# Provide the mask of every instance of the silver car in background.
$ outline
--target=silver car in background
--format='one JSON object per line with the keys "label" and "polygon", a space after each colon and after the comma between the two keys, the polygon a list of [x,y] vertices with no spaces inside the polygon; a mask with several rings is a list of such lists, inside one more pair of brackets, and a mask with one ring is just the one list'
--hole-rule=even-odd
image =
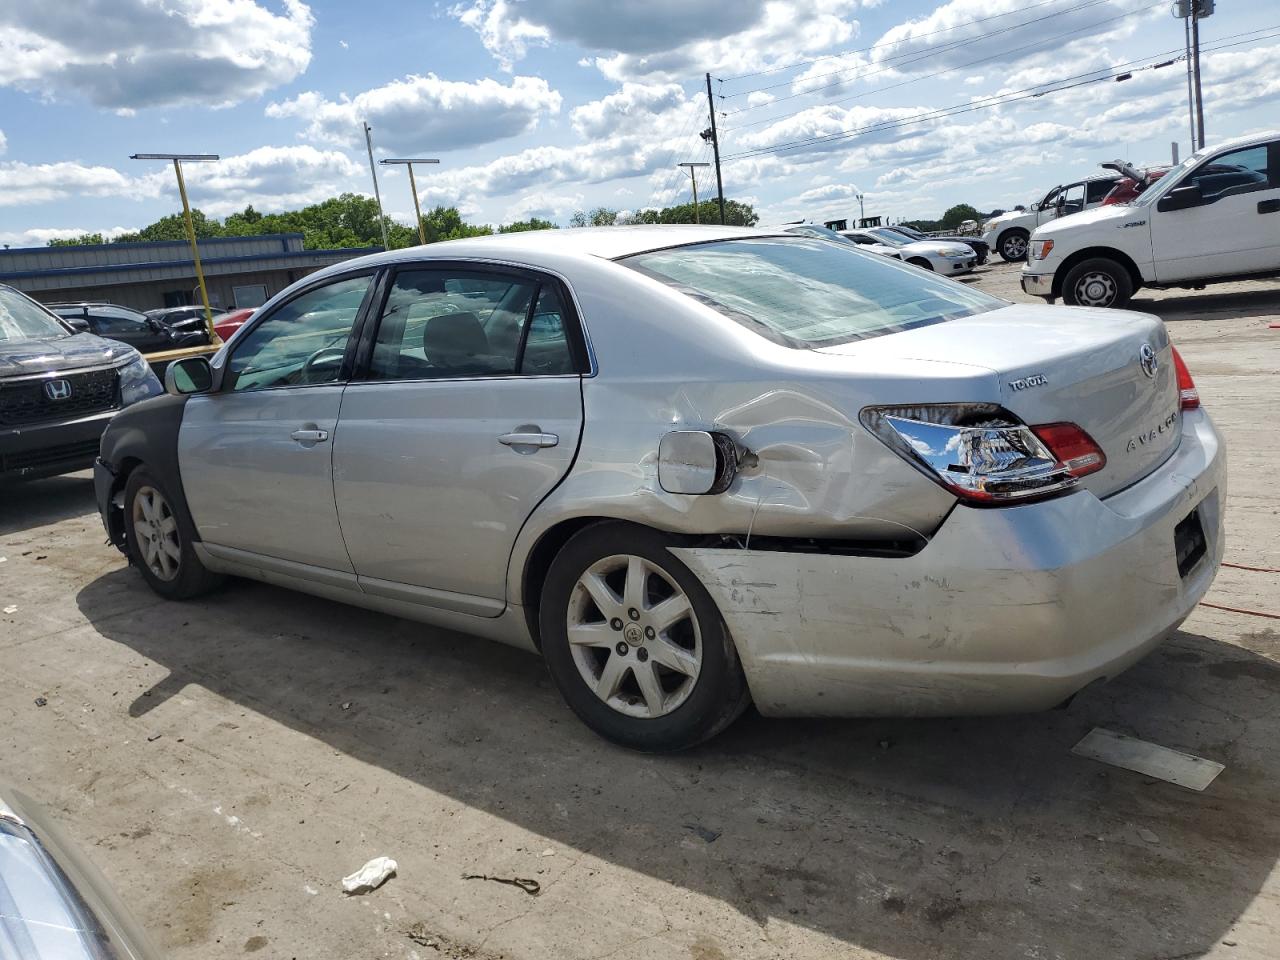
{"label": "silver car in background", "polygon": [[1010,304],[938,276],[818,238],[737,228],[657,226],[560,230],[469,239],[377,254],[324,269],[278,295],[213,359],[173,363],[164,396],[123,411],[105,434],[95,479],[106,528],[157,594],[179,600],[211,589],[225,573],[249,577],[540,651],[569,706],[600,735],[642,750],[678,749],[715,735],[753,700],[765,715],[942,715],[1047,709],[1135,662],[1180,623],[1208,589],[1223,552],[1224,450],[1158,318],[1130,313]]}
{"label": "silver car in background", "polygon": [[860,244],[877,244],[893,251],[898,258],[912,265],[948,276],[962,275],[971,272],[977,264],[977,256],[971,247],[962,242],[943,240],[913,240],[892,230],[880,228],[841,231],[842,235]]}

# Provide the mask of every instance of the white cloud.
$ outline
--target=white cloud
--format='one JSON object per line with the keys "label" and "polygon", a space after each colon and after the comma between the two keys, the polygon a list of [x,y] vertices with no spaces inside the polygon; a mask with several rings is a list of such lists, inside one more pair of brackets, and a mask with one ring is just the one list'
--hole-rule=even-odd
{"label": "white cloud", "polygon": [[7,147],[7,143],[6,138],[2,130],[0,130],[0,156],[6,151]]}
{"label": "white cloud", "polygon": [[297,118],[307,121],[303,136],[335,143],[349,143],[363,140],[362,120],[372,125],[378,145],[400,152],[458,150],[533,131],[544,114],[558,114],[563,98],[540,78],[517,76],[507,85],[489,77],[475,82],[446,81],[429,74],[409,77],[334,101],[315,91],[303,93],[291,100],[267,105],[266,115],[275,118]]}
{"label": "white cloud", "polygon": [[367,175],[363,166],[338,150],[322,150],[306,145],[264,146],[240,155],[226,157],[215,163],[184,166],[184,172],[193,202],[210,215],[223,216],[251,205],[264,212],[294,209],[324,200],[343,192],[353,191],[366,186],[361,177]]}
{"label": "white cloud", "polygon": [[312,18],[309,8],[299,0],[283,0],[280,14],[253,0],[79,0],[75,4],[59,0],[0,0],[0,86],[12,86],[43,96],[78,95],[101,107],[122,110],[190,103],[224,106],[257,96],[274,87],[292,81],[309,66]]}
{"label": "white cloud", "polygon": [[626,82],[618,91],[603,98],[575,108],[570,114],[575,131],[585,139],[594,139],[625,131],[635,134],[637,124],[651,125],[655,116],[678,110],[687,104],[683,90],[677,83],[645,84]]}
{"label": "white cloud", "polygon": [[470,0],[452,7],[451,14],[478,33],[483,44],[507,71],[533,47],[561,42],[599,53],[592,61],[609,79],[682,79],[704,72],[741,72],[790,62],[798,51],[811,52],[846,43],[857,31],[857,23],[847,18],[857,7],[876,5],[868,0],[738,0],[732,4],[717,0],[649,0],[645,3],[613,4],[604,15],[597,0]]}
{"label": "white cloud", "polygon": [[0,162],[0,206],[17,206],[50,202],[73,196],[107,197],[111,196],[156,197],[160,188],[159,182],[150,176],[134,178],[110,167],[85,165],[77,162],[63,162],[36,164],[20,162]]}
{"label": "white cloud", "polygon": [[121,234],[134,232],[137,228],[116,226],[108,228],[89,228],[81,227],[59,228],[35,228],[14,232],[0,232],[0,245],[12,247],[37,247],[46,246],[49,240],[73,238],[95,233],[100,234],[108,241]]}
{"label": "white cloud", "polygon": [[584,195],[580,192],[569,194],[556,194],[540,191],[536,191],[521,197],[507,208],[503,217],[503,222],[511,222],[525,220],[535,217],[553,220],[564,220],[576,210],[584,207]]}

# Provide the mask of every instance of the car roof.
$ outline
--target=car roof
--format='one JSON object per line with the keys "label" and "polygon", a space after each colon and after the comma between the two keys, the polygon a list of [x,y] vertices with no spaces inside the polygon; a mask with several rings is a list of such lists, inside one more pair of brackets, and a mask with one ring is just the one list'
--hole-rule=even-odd
{"label": "car roof", "polygon": [[1250,134],[1218,142],[1206,147],[1203,147],[1196,151],[1195,156],[1213,153],[1225,148],[1248,146],[1280,139],[1280,130],[1269,130]]}
{"label": "car roof", "polygon": [[324,275],[365,267],[424,259],[508,259],[537,265],[543,257],[575,257],[614,260],[645,252],[690,244],[728,239],[755,238],[784,233],[744,227],[683,225],[636,225],[590,228],[566,228],[491,235],[446,241],[382,252],[337,264],[322,271]]}

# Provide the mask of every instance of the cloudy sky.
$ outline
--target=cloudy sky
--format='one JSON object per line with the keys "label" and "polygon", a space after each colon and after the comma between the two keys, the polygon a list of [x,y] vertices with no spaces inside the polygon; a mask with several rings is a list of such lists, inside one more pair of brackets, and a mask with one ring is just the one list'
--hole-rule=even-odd
{"label": "cloudy sky", "polygon": [[[564,222],[575,209],[601,205],[629,210],[687,199],[688,180],[674,164],[708,159],[705,72],[710,71],[722,141],[726,194],[755,202],[766,222],[854,210],[861,191],[869,214],[933,217],[957,201],[986,209],[1011,206],[1117,156],[1140,162],[1167,161],[1171,140],[1188,149],[1185,65],[1149,68],[1182,53],[1183,29],[1165,0],[646,0],[465,0],[435,3],[318,0],[0,0],[0,243],[37,246],[53,236],[136,228],[178,208],[171,169],[128,159],[131,152],[218,152],[221,162],[187,168],[194,203],[219,217],[250,204],[265,211],[301,206],[346,191],[372,193],[360,121],[372,124],[378,156],[434,156],[443,161],[418,179],[425,202],[458,205],[472,221],[498,223],[535,215]],[[1224,2],[1202,29],[1207,134],[1212,141],[1280,124],[1280,9],[1270,2]],[[408,223],[412,210],[406,178],[382,167],[385,209]],[[709,170],[699,180],[707,196],[715,186]],[[1134,73],[1126,83],[1109,79],[1118,70]]]}

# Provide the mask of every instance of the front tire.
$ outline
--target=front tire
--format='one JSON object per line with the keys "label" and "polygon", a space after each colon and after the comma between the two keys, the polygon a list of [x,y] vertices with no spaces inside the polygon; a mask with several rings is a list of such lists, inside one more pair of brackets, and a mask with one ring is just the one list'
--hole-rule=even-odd
{"label": "front tire", "polygon": [[671,539],[646,528],[625,522],[596,523],[573,536],[553,561],[542,591],[540,618],[542,651],[553,679],[570,708],[598,735],[621,745],[649,753],[682,750],[710,738],[728,726],[749,704],[749,695],[734,644],[716,606],[698,578],[670,552]]}
{"label": "front tire", "polygon": [[1026,260],[1029,241],[1029,234],[1026,230],[1018,229],[1011,229],[1000,236],[998,243],[998,250],[1003,260],[1007,262],[1020,262]]}
{"label": "front tire", "polygon": [[192,545],[194,528],[179,502],[161,481],[144,466],[139,466],[131,472],[125,485],[124,512],[127,555],[154,592],[169,600],[185,600],[204,594],[218,586],[224,578],[206,569],[195,553]]}
{"label": "front tire", "polygon": [[1133,294],[1133,281],[1127,270],[1120,263],[1104,258],[1093,258],[1080,262],[1068,272],[1063,282],[1062,297],[1065,304],[1075,306],[1103,307],[1118,308],[1126,305]]}
{"label": "front tire", "polygon": [[908,259],[908,263],[931,272],[933,272],[933,266],[928,260],[919,257]]}

